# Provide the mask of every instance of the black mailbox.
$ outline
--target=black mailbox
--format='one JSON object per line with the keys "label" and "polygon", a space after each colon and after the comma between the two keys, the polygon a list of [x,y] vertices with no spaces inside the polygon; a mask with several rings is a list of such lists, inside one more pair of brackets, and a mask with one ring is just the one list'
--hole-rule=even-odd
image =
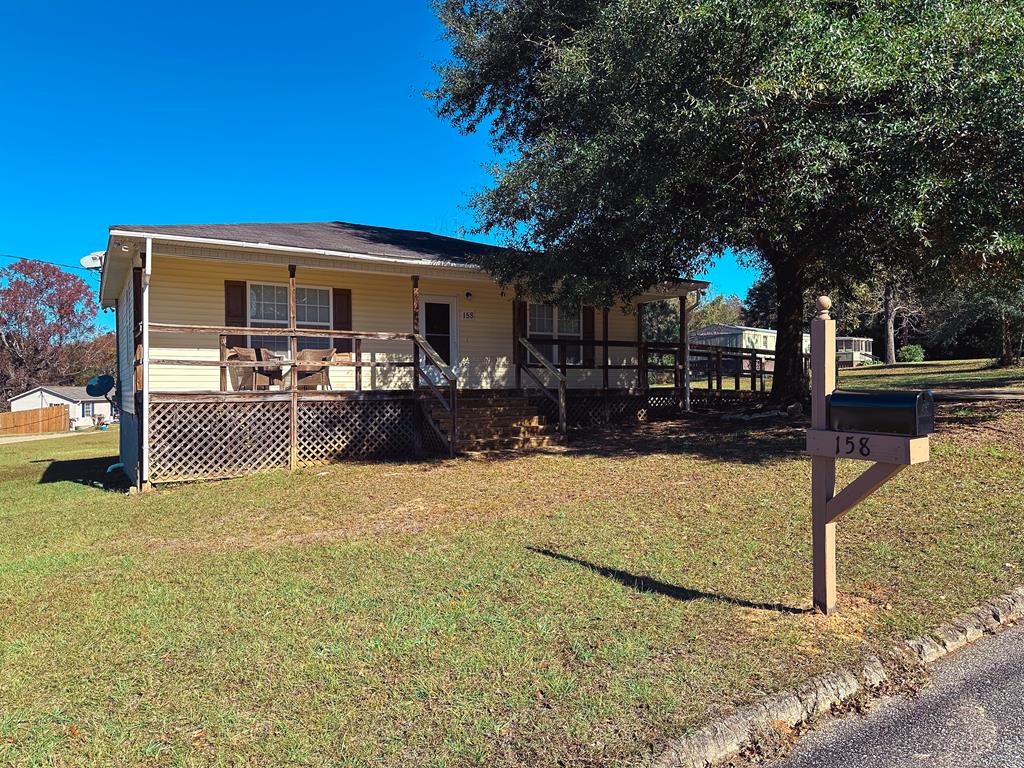
{"label": "black mailbox", "polygon": [[865,392],[835,390],[828,398],[828,427],[834,431],[894,434],[909,436],[924,436],[934,431],[934,399],[931,391],[899,391]]}

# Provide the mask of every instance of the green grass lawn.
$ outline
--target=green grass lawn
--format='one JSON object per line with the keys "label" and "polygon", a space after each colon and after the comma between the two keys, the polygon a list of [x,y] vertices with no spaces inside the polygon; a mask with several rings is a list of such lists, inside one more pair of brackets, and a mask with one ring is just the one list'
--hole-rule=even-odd
{"label": "green grass lawn", "polygon": [[[570,452],[418,463],[349,464],[221,482],[168,487],[136,497],[102,489],[100,480],[117,447],[115,433],[0,446],[0,765],[97,766],[641,765],[667,740],[716,715],[917,632],[1022,582],[1024,563],[1024,411],[1011,404],[942,409],[931,464],[911,468],[841,523],[839,537],[840,615],[829,619],[810,613],[809,462],[802,453],[802,425],[740,427],[709,419],[669,423],[578,442]],[[844,479],[865,465],[842,467]]]}
{"label": "green grass lawn", "polygon": [[1024,367],[1001,368],[995,365],[993,359],[942,361],[900,364],[889,367],[875,366],[840,370],[841,386],[858,389],[881,389],[885,388],[900,389],[943,389],[960,388],[964,389],[1013,388],[1024,389]]}

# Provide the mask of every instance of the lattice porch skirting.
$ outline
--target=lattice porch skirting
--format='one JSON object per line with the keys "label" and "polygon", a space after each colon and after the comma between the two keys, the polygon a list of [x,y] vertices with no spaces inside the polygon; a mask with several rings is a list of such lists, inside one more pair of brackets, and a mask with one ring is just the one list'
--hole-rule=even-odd
{"label": "lattice porch skirting", "polygon": [[[271,393],[262,399],[234,399],[225,396],[201,397],[155,396],[150,406],[150,479],[153,483],[234,477],[274,468],[288,468],[290,453],[290,396]],[[384,397],[358,398],[318,394],[300,396],[297,406],[297,460],[299,466],[321,465],[348,459],[410,458],[436,452],[438,447],[426,423],[419,401],[411,394],[398,394]]]}
{"label": "lattice porch skirting", "polygon": [[[635,424],[677,418],[684,413],[682,391],[667,389],[649,389],[645,394],[624,390],[611,390],[606,393],[600,390],[567,390],[566,414],[567,423],[570,428],[586,428],[618,424]],[[756,402],[766,396],[759,393],[744,391],[710,391],[694,389],[691,393],[691,406],[696,407],[717,407]],[[530,396],[530,403],[537,407],[550,423],[556,423],[558,418],[557,407],[550,399],[541,395]]]}

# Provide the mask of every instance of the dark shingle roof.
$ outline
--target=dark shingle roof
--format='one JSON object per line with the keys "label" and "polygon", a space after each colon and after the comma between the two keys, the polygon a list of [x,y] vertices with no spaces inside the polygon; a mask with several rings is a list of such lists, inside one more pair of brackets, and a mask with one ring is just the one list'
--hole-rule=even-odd
{"label": "dark shingle roof", "polygon": [[337,222],[171,225],[114,225],[110,230],[172,235],[248,243],[345,252],[412,260],[427,260],[459,264],[473,263],[478,257],[495,254],[502,249],[490,245],[419,231]]}
{"label": "dark shingle roof", "polygon": [[105,399],[103,396],[92,396],[87,393],[86,387],[76,386],[67,386],[43,384],[26,391],[14,397],[18,397],[41,388],[70,401],[80,402],[101,401]]}

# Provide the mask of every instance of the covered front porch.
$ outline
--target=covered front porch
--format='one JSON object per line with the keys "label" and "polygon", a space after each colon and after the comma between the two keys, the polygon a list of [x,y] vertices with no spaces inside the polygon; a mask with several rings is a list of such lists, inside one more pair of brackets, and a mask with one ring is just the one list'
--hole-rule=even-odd
{"label": "covered front porch", "polygon": [[[117,295],[122,458],[139,484],[230,477],[273,468],[296,468],[346,460],[405,459],[433,455],[451,457],[463,452],[563,446],[576,430],[677,416],[696,406],[760,397],[766,388],[766,357],[755,350],[718,349],[689,343],[686,333],[653,341],[644,337],[644,311],[650,302],[672,299],[683,329],[705,283],[685,280],[657,286],[623,306],[570,310],[511,296],[475,266],[444,261],[413,261],[163,234],[144,236],[119,232],[111,244],[107,295]],[[117,264],[127,271],[118,283]]]}
{"label": "covered front porch", "polygon": [[[148,321],[136,365],[142,382],[151,382],[155,370],[165,371],[158,381],[181,382],[189,379],[167,375],[168,369],[210,368],[217,371],[216,388],[141,387],[147,479],[150,483],[230,477],[273,468],[295,468],[352,459],[398,459],[481,450],[545,447],[564,444],[574,429],[679,416],[694,404],[756,396],[765,389],[763,358],[736,351],[693,346],[684,333],[674,342],[647,341],[640,332],[645,303],[679,297],[682,329],[693,304],[686,300],[700,284],[687,282],[657,287],[627,308],[582,309],[579,332],[571,336],[533,323],[528,302],[510,299],[506,324],[511,356],[494,355],[491,371],[459,352],[459,324],[453,308],[422,291],[420,274],[407,277],[409,332],[317,328],[300,323],[299,269],[292,263],[286,269],[287,321],[281,328],[261,325],[198,325]],[[160,354],[164,338],[189,339],[196,349],[216,345],[217,357]],[[633,338],[616,338],[610,330],[613,313],[632,317]],[[256,338],[279,352],[249,346]],[[459,371],[473,371],[470,387]],[[318,350],[314,361],[305,353]]]}

